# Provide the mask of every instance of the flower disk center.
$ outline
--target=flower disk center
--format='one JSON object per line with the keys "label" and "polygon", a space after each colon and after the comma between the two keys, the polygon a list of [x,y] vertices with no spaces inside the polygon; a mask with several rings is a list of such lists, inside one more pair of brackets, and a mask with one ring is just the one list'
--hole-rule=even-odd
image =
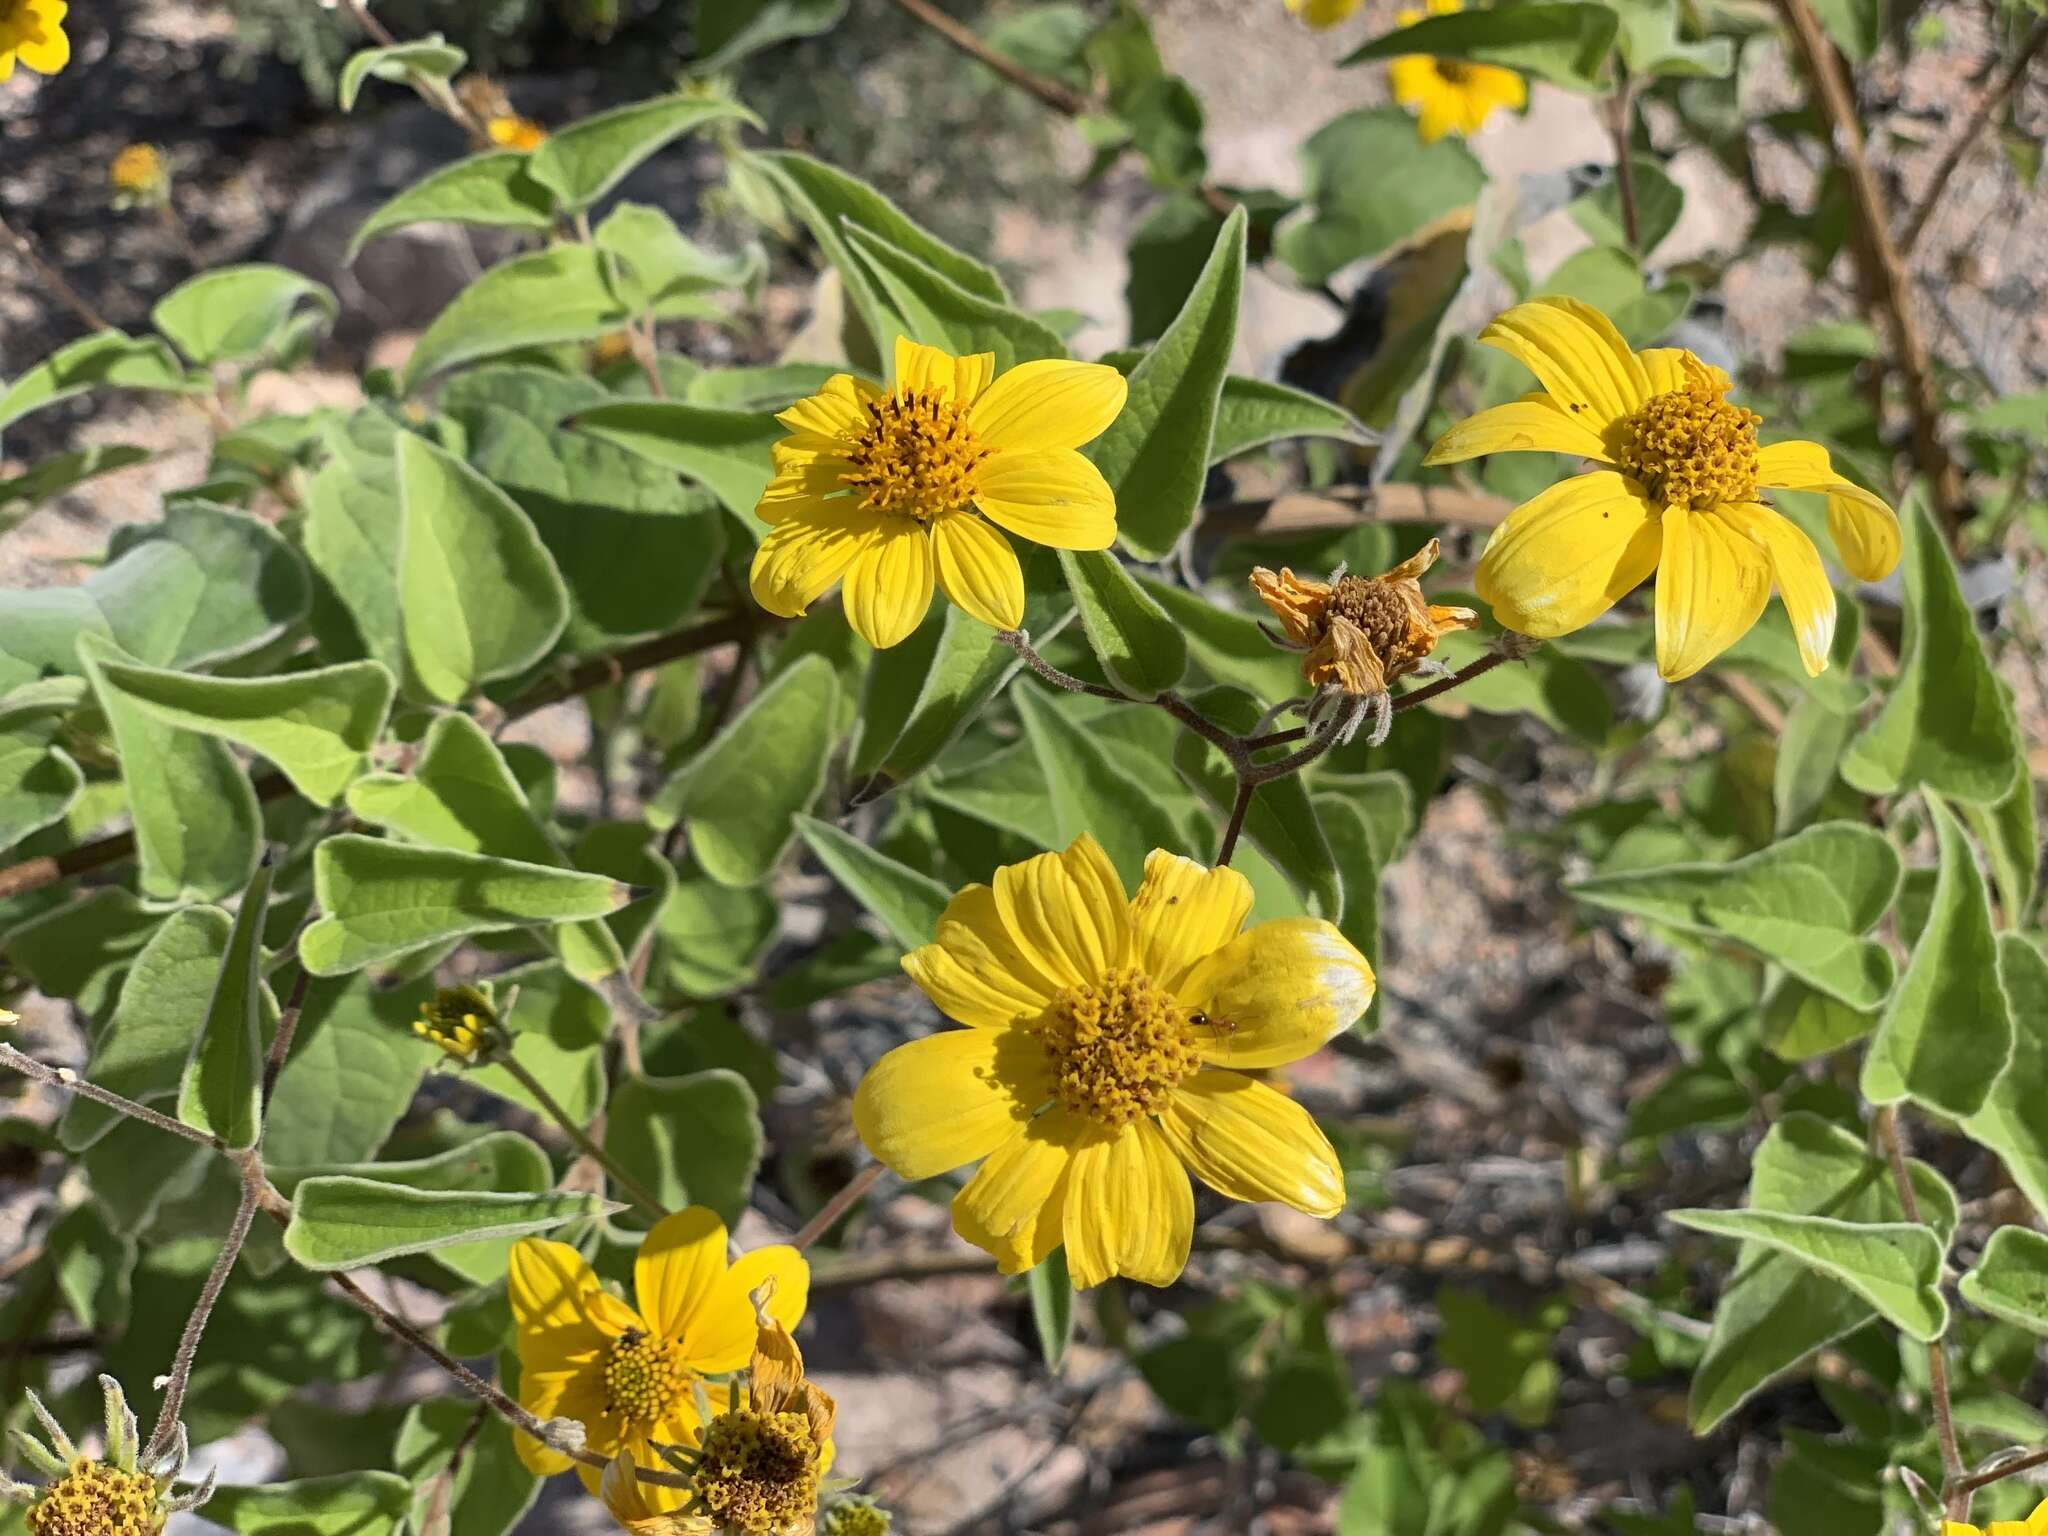
{"label": "flower disk center", "polygon": [[648,1334],[628,1332],[613,1343],[605,1358],[603,1373],[606,1411],[628,1421],[650,1425],[664,1418],[687,1392],[691,1381],[676,1343]]}
{"label": "flower disk center", "polygon": [[[65,1476],[50,1486],[26,1512],[26,1522],[34,1536],[154,1536],[166,1523],[157,1486],[151,1478],[85,1459],[74,1461]],[[0,0],[0,19],[4,19],[7,0]]]}
{"label": "flower disk center", "polygon": [[1462,86],[1470,82],[1473,74],[1473,66],[1467,61],[1461,59],[1437,57],[1434,61],[1435,68],[1440,77],[1448,83],[1457,86]]}
{"label": "flower disk center", "polygon": [[764,1413],[737,1409],[714,1418],[706,1429],[699,1466],[693,1477],[695,1494],[722,1529],[758,1533],[778,1532],[792,1527],[808,1531],[816,1514],[819,1487],[817,1468],[819,1452],[807,1415],[795,1412]]}
{"label": "flower disk center", "polygon": [[1642,484],[1657,506],[1702,509],[1722,504],[1754,501],[1757,493],[1758,448],[1757,431],[1761,417],[1729,403],[1700,363],[1686,358],[1687,387],[1653,397],[1619,424],[1621,470]]}
{"label": "flower disk center", "polygon": [[847,455],[851,467],[843,482],[862,493],[863,508],[927,522],[946,511],[967,505],[973,493],[973,470],[990,455],[967,424],[963,407],[928,391],[898,391],[867,404],[870,421]]}
{"label": "flower disk center", "polygon": [[1064,1106],[1115,1129],[1164,1108],[1174,1088],[1198,1069],[1199,1061],[1188,1020],[1171,994],[1138,969],[1121,967],[1109,969],[1097,983],[1068,987],[1056,997],[1042,1027],[1042,1036],[1053,1066],[1055,1092]]}
{"label": "flower disk center", "polygon": [[1338,580],[1329,607],[1330,616],[1343,618],[1360,631],[1373,651],[1385,662],[1391,663],[1404,651],[1412,616],[1410,606],[1392,585],[1384,581],[1346,575]]}

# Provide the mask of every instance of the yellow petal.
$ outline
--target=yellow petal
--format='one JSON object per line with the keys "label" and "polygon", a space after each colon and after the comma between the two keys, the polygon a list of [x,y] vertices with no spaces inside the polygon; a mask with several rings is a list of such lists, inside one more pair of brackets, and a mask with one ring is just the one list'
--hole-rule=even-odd
{"label": "yellow petal", "polygon": [[921,623],[930,607],[935,577],[931,536],[923,526],[903,519],[894,519],[863,547],[845,573],[844,603],[849,624],[875,649],[886,649],[901,643]]}
{"label": "yellow petal", "polygon": [[1289,10],[1313,27],[1326,28],[1346,20],[1360,8],[1364,0],[1285,0]]}
{"label": "yellow petal", "polygon": [[856,1090],[853,1109],[855,1126],[868,1151],[908,1181],[925,1180],[984,1158],[1017,1134],[1051,1095],[1051,1071],[1043,1043],[1029,1029],[948,1029],[891,1049],[867,1072]]}
{"label": "yellow petal", "polygon": [[1198,965],[1179,990],[1184,1003],[1206,1015],[1209,1023],[1196,1029],[1197,1046],[1204,1061],[1239,1068],[1274,1067],[1306,1057],[1357,1020],[1371,1003],[1376,982],[1369,962],[1330,922],[1303,917],[1272,920],[1253,927]]}
{"label": "yellow petal", "polygon": [[975,503],[990,519],[1013,534],[1051,548],[1078,550],[1107,549],[1116,538],[1116,506],[1113,492],[1095,465],[1074,451],[1000,452],[975,472]]}
{"label": "yellow petal", "polygon": [[1544,451],[1567,454],[1580,459],[1607,460],[1608,452],[1597,431],[1560,409],[1544,395],[1483,410],[1450,428],[1430,449],[1423,463],[1432,467],[1496,453],[1527,451]]}
{"label": "yellow petal", "polygon": [[1598,434],[1645,402],[1652,393],[1644,367],[1604,313],[1575,299],[1551,296],[1516,305],[1483,329],[1479,339],[1524,363],[1563,409]]}
{"label": "yellow petal", "polygon": [[727,1229],[718,1216],[705,1206],[693,1206],[661,1219],[642,1240],[635,1263],[635,1292],[639,1311],[652,1331],[668,1339],[683,1339],[689,1320],[701,1310],[726,1273]]}
{"label": "yellow petal", "polygon": [[1686,348],[1653,348],[1636,354],[1646,370],[1652,394],[1670,393],[1690,388],[1686,364],[1687,359],[1702,369],[1714,388],[1724,394],[1733,386],[1727,372],[1717,366],[1706,363]]}
{"label": "yellow petal", "polygon": [[1127,397],[1127,381],[1117,370],[1106,365],[1047,359],[1023,363],[1003,374],[972,407],[967,423],[984,445],[1000,452],[1027,453],[1078,449],[1104,432],[1122,410]]}
{"label": "yellow petal", "polygon": [[873,419],[866,403],[875,396],[875,390],[848,374],[842,373],[830,377],[817,394],[798,401],[776,416],[777,421],[796,432],[812,434],[843,444],[857,440],[872,424]]}
{"label": "yellow petal", "polygon": [[767,1303],[768,1316],[784,1330],[793,1332],[806,1314],[811,1272],[801,1253],[789,1244],[774,1244],[755,1249],[734,1260],[728,1274],[729,1280],[749,1301],[764,1284],[772,1287]]}
{"label": "yellow petal", "polygon": [[1078,1148],[1105,1139],[1107,1134],[1097,1123],[1061,1106],[1052,1107],[993,1150],[954,1203],[956,1229],[967,1235],[959,1220],[964,1207],[972,1228],[1000,1240],[1014,1239],[1036,1222]]}
{"label": "yellow petal", "polygon": [[996,1258],[1001,1274],[1016,1275],[1035,1267],[1060,1246],[1063,1238],[1062,1216],[1067,1177],[1064,1169],[1056,1178],[1036,1216],[1026,1221],[1008,1235],[997,1235],[981,1221],[963,1191],[951,1204],[953,1228],[960,1237]]}
{"label": "yellow petal", "polygon": [[949,600],[975,618],[998,629],[1016,629],[1023,624],[1025,596],[1021,564],[1005,537],[982,518],[965,509],[943,513],[931,524],[937,581]]}
{"label": "yellow petal", "polygon": [[1827,668],[1836,622],[1836,597],[1817,549],[1805,532],[1773,509],[1753,503],[1725,505],[1717,513],[1765,549],[1779,593],[1790,617],[1804,666],[1810,675],[1817,676]]}
{"label": "yellow petal", "polygon": [[961,1023],[984,1028],[1001,1028],[1035,1018],[1069,982],[1055,978],[1024,950],[1007,928],[992,887],[978,884],[966,887],[953,898],[939,918],[935,943],[913,951],[902,961],[904,969],[942,1012]]}
{"label": "yellow petal", "polygon": [[1503,626],[1544,639],[1569,633],[1591,622],[1648,577],[1657,564],[1662,532],[1653,511],[1633,485],[1616,471],[1597,471],[1565,480],[1515,509],[1492,533],[1474,576],[1475,589]]}
{"label": "yellow petal", "polygon": [[52,24],[46,26],[40,39],[23,42],[19,48],[19,56],[23,64],[45,75],[54,75],[62,71],[70,61],[71,49],[68,37],[61,28]]}
{"label": "yellow petal", "polygon": [[1196,964],[1237,937],[1253,906],[1253,891],[1245,875],[1230,867],[1210,869],[1194,861],[1160,849],[1146,856],[1143,880],[1130,908],[1135,945],[1135,964],[1158,984],[1175,993]]}
{"label": "yellow petal", "polygon": [[881,537],[881,517],[848,504],[822,505],[775,525],[757,549],[751,566],[750,587],[755,599],[765,610],[783,617],[797,617],[839,580],[862,552]]}
{"label": "yellow petal", "polygon": [[899,392],[919,392],[931,394],[943,401],[954,401],[960,359],[941,349],[921,344],[899,336],[895,346],[894,385]]}
{"label": "yellow petal", "polygon": [[1331,1218],[1344,1208],[1345,1192],[1341,1166],[1327,1137],[1304,1108],[1266,1084],[1233,1071],[1203,1070],[1180,1085],[1160,1120],[1161,1131],[1178,1157],[1203,1181],[1228,1198],[1249,1202],[1278,1201],[1316,1217]]}
{"label": "yellow petal", "polygon": [[1669,507],[1663,514],[1664,542],[1658,573],[1655,608],[1657,665],[1668,682],[1692,676],[1754,625],[1767,601],[1771,583],[1771,566],[1763,548],[1716,513]]}
{"label": "yellow petal", "polygon": [[[828,456],[811,455],[791,458],[781,463],[757,502],[755,514],[772,527],[797,518],[832,519],[839,509],[827,504],[827,498],[845,498],[847,490],[844,478],[851,468],[845,459]],[[855,508],[858,500],[848,498],[844,510]]]}
{"label": "yellow petal", "polygon": [[1076,1150],[1064,1197],[1063,1228],[1070,1275],[1076,1288],[1087,1289],[1119,1274],[1157,1287],[1171,1284],[1185,1268],[1194,1226],[1193,1192],[1187,1173],[1151,1119],[1138,1119],[1109,1140],[1098,1140]]}
{"label": "yellow petal", "polygon": [[528,1237],[514,1243],[508,1257],[508,1299],[519,1334],[585,1326],[582,1297],[599,1286],[590,1266],[575,1249],[561,1242]]}
{"label": "yellow petal", "polygon": [[1827,450],[1817,443],[1795,440],[1766,446],[1759,451],[1757,481],[1761,488],[1799,490],[1826,493],[1829,530],[1846,570],[1859,581],[1880,581],[1895,569],[1902,553],[1902,535],[1896,514],[1882,498],[1834,472]]}
{"label": "yellow petal", "polygon": [[1109,967],[1123,964],[1130,951],[1131,931],[1127,900],[1113,865],[1093,835],[1083,834],[1062,853],[1041,855],[997,870],[994,885],[996,905],[1005,929],[1043,976],[1060,987],[1095,983]]}

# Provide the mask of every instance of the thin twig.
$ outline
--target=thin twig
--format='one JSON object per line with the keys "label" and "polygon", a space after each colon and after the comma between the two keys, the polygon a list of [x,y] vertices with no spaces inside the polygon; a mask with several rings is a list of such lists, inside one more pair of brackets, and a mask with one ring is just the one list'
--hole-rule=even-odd
{"label": "thin twig", "polygon": [[1641,256],[1640,215],[1631,148],[1634,107],[1634,86],[1617,55],[1617,81],[1615,89],[1607,104],[1610,130],[1615,148],[1617,185],[1625,239],[1630,253]]}
{"label": "thin twig", "polygon": [[0,1067],[6,1067],[51,1086],[98,1103],[121,1114],[211,1150],[219,1150],[221,1145],[215,1138],[162,1113],[83,1079],[72,1069],[51,1067],[24,1054],[9,1045],[0,1044]]}
{"label": "thin twig", "polygon": [[1082,116],[1094,109],[1087,97],[1062,83],[1039,74],[988,45],[970,29],[925,0],[895,0],[902,9],[957,48],[1038,99],[1042,104],[1071,118]]}
{"label": "thin twig", "polygon": [[888,1171],[886,1164],[874,1162],[863,1168],[839,1190],[805,1223],[792,1240],[792,1246],[801,1253],[823,1237],[863,1196],[870,1192]]}
{"label": "thin twig", "polygon": [[493,1064],[503,1067],[539,1105],[545,1115],[552,1120],[567,1134],[583,1155],[597,1163],[618,1186],[652,1219],[659,1221],[669,1214],[662,1202],[601,1147],[521,1062],[509,1046],[491,1058]]}
{"label": "thin twig", "polygon": [[1964,1479],[1957,1491],[1967,1497],[1995,1482],[2040,1468],[2048,1466],[2048,1449],[2041,1449],[1987,1471]]}
{"label": "thin twig", "polygon": [[[1938,1337],[1928,1343],[1930,1391],[1944,1470],[1943,1498],[1947,1521],[1966,1522],[1972,1495],[1957,1439],[1945,1347]],[[1886,1105],[1877,1112],[1873,1129],[1889,1163],[1903,1213],[1907,1221],[1918,1225],[1922,1218],[1906,1155],[1905,1142],[1896,1105]]]}
{"label": "thin twig", "polygon": [[1016,654],[1033,673],[1051,685],[1064,691],[1129,703],[1129,696],[1113,688],[1088,682],[1054,666],[1035,650],[1024,633],[1017,630],[998,630],[995,638]]}
{"label": "thin twig", "polygon": [[76,290],[53,264],[46,260],[28,236],[15,230],[0,218],[0,238],[36,275],[39,280],[76,316],[95,332],[114,329],[92,303]]}
{"label": "thin twig", "polygon": [[206,1326],[244,1246],[260,1202],[265,1181],[260,1159],[252,1153],[241,1165],[242,1194],[228,1232],[189,1315],[175,1351],[172,1367],[166,1380],[163,1401],[142,1464],[153,1465],[167,1452],[177,1432],[182,1406]]}
{"label": "thin twig", "polygon": [[1911,213],[1899,237],[1898,248],[1901,259],[1909,258],[1966,154],[1995,117],[2005,107],[2025,77],[2035,57],[2048,45],[2048,16],[2036,21],[2018,50],[1943,155],[1918,206]]}
{"label": "thin twig", "polygon": [[1229,867],[1242,832],[1257,785],[1249,776],[1240,776],[1229,818],[1220,840],[1215,862],[1217,868]]}
{"label": "thin twig", "polygon": [[[279,1016],[278,1024],[266,1057],[261,1083],[260,1104],[266,1114],[279,1076],[286,1062],[300,1021],[312,978],[309,970],[300,962],[291,992]],[[297,940],[296,934],[289,948],[290,952],[296,954]]]}

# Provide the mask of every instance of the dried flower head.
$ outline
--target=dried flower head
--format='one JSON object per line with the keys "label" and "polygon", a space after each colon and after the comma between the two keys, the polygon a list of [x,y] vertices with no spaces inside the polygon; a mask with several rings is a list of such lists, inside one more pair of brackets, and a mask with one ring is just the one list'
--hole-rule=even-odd
{"label": "dried flower head", "polygon": [[143,1451],[136,1420],[117,1381],[102,1374],[107,1445],[99,1458],[85,1456],[32,1391],[27,1400],[46,1436],[47,1443],[17,1429],[15,1437],[26,1458],[51,1481],[41,1488],[0,1477],[0,1495],[28,1501],[25,1519],[32,1536],[158,1536],[172,1514],[199,1507],[213,1492],[212,1474],[195,1490],[175,1497],[171,1491],[187,1460],[188,1443],[181,1424],[168,1448],[148,1465],[139,1464]]}
{"label": "dried flower head", "polygon": [[1331,583],[1300,578],[1287,569],[1255,568],[1250,577],[1255,590],[1281,623],[1288,646],[1304,651],[1303,677],[1319,690],[1330,689],[1360,698],[1384,694],[1395,679],[1422,670],[1442,635],[1476,626],[1477,616],[1472,609],[1429,604],[1424,597],[1419,579],[1438,558],[1440,543],[1433,537],[1420,551],[1383,574],[1370,578],[1339,574]]}
{"label": "dried flower head", "polygon": [[412,1026],[415,1034],[439,1047],[453,1062],[471,1067],[488,1061],[503,1039],[493,999],[484,990],[469,985],[441,988],[432,999],[422,1005],[421,1016]]}

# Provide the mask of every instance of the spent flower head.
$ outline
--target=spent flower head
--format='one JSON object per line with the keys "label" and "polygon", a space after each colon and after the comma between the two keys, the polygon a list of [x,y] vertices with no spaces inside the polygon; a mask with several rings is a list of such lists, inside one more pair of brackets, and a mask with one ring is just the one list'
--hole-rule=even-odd
{"label": "spent flower head", "polygon": [[1338,573],[1328,582],[1298,577],[1289,569],[1254,568],[1250,578],[1256,593],[1281,623],[1287,647],[1303,651],[1302,674],[1312,686],[1365,698],[1385,693],[1395,679],[1423,670],[1442,635],[1476,626],[1479,616],[1469,608],[1431,604],[1424,598],[1420,579],[1439,557],[1440,541],[1433,536],[1419,551],[1382,574],[1370,578]]}
{"label": "spent flower head", "polygon": [[439,1047],[451,1062],[461,1066],[485,1065],[504,1044],[504,1033],[491,995],[487,990],[469,984],[443,988],[421,1006],[421,1017],[413,1023],[413,1033]]}
{"label": "spent flower head", "polygon": [[0,1476],[0,1496],[27,1501],[25,1519],[32,1536],[158,1536],[172,1514],[199,1507],[214,1491],[212,1473],[199,1487],[181,1495],[171,1490],[185,1468],[189,1446],[181,1424],[168,1449],[145,1466],[137,1422],[116,1379],[100,1375],[105,1411],[105,1449],[99,1457],[85,1456],[32,1390],[26,1398],[44,1433],[43,1440],[17,1429],[14,1438],[26,1457],[49,1481],[40,1488]]}
{"label": "spent flower head", "polygon": [[68,10],[67,0],[0,0],[0,84],[12,79],[17,63],[48,77],[61,72],[71,60],[70,43],[62,25]]}

